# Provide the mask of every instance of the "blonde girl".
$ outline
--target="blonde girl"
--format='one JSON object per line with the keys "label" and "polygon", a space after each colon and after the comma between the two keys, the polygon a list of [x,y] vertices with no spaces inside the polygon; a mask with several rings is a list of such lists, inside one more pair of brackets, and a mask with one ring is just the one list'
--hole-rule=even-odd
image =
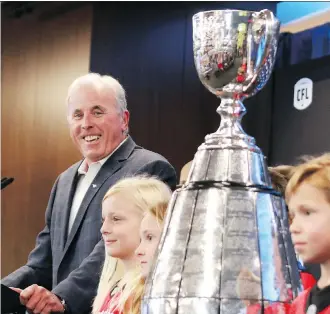
{"label": "blonde girl", "polygon": [[166,184],[156,178],[139,176],[141,177],[127,178],[120,181],[110,188],[104,197],[102,204],[102,212],[103,224],[101,230],[105,245],[106,256],[99,283],[97,294],[93,306],[93,314],[118,314],[125,310],[119,308],[119,301],[124,285],[123,279],[124,275],[136,269],[138,262],[135,252],[140,243],[140,234],[139,234],[141,222],[146,213],[153,208],[161,207],[168,203],[171,196],[171,190]]}
{"label": "blonde girl", "polygon": [[147,212],[142,220],[140,227],[140,244],[135,252],[140,265],[141,266],[127,273],[124,279],[123,278],[124,287],[118,301],[119,308],[123,314],[140,314],[141,300],[144,290],[145,280],[147,277],[155,257],[155,253],[158,246],[162,231],[165,216],[168,204],[170,200],[170,193],[168,196],[164,201],[149,207]]}

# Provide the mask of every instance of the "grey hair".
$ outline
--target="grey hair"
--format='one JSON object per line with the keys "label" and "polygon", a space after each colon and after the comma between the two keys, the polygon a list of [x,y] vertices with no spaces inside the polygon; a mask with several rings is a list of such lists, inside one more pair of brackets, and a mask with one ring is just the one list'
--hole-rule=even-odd
{"label": "grey hair", "polygon": [[114,94],[116,101],[117,108],[121,114],[128,109],[127,108],[126,93],[123,87],[116,79],[111,76],[105,75],[101,75],[97,73],[89,73],[78,78],[69,86],[68,93],[67,102],[68,104],[71,93],[73,92],[73,90],[84,85],[92,86],[93,87],[100,92],[108,92],[110,89]]}

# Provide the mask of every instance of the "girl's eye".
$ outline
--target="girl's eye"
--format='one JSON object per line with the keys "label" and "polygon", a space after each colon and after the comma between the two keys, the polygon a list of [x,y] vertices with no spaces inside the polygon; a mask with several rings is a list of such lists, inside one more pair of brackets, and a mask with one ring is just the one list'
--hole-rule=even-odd
{"label": "girl's eye", "polygon": [[153,237],[152,235],[147,235],[147,240],[150,241],[154,238]]}
{"label": "girl's eye", "polygon": [[121,219],[117,217],[115,215],[113,218],[113,221],[119,221]]}

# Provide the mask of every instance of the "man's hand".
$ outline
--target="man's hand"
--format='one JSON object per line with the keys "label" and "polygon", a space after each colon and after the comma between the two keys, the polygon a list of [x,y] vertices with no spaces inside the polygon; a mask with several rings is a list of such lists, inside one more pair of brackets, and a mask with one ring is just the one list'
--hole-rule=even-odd
{"label": "man's hand", "polygon": [[35,314],[63,313],[65,309],[59,298],[54,294],[43,287],[35,284],[30,286],[23,290],[20,294],[20,300],[23,305],[25,305],[28,310]]}
{"label": "man's hand", "polygon": [[15,291],[20,294],[23,290],[19,288],[11,287],[9,288]]}

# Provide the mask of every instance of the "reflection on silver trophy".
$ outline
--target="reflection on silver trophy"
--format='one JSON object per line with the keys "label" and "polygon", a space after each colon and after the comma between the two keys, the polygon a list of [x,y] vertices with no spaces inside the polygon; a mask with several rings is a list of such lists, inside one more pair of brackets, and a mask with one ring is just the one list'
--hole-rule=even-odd
{"label": "reflection on silver trophy", "polygon": [[263,313],[267,307],[272,307],[274,313],[285,313],[285,307],[297,296],[301,288],[295,256],[289,232],[287,215],[284,200],[272,188],[265,158],[252,137],[243,132],[240,121],[245,112],[242,100],[253,95],[263,88],[270,76],[275,60],[279,31],[279,22],[269,10],[255,12],[231,10],[217,10],[197,13],[193,18],[193,40],[195,65],[200,79],[206,88],[222,100],[217,110],[221,117],[220,127],[216,132],[207,136],[195,155],[186,185],[175,192],[170,203],[161,240],[157,252],[157,258],[147,281],[142,306],[142,314],[214,314],[218,313],[227,314],[245,313],[251,308],[253,313]]}

